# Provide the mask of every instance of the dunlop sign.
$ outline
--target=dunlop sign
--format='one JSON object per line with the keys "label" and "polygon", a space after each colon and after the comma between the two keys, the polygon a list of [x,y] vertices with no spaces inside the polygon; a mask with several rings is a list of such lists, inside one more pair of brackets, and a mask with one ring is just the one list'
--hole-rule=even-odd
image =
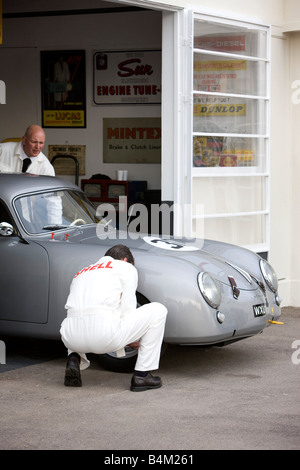
{"label": "dunlop sign", "polygon": [[194,116],[227,116],[225,115],[246,116],[246,104],[221,104],[211,105],[195,104],[194,107]]}

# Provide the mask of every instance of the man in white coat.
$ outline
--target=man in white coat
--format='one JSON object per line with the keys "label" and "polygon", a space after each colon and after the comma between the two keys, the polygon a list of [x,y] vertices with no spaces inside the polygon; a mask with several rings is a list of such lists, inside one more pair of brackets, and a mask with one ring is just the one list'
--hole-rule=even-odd
{"label": "man in white coat", "polygon": [[129,345],[139,350],[130,389],[134,391],[142,391],[161,387],[162,383],[160,377],[155,377],[149,372],[158,368],[167,312],[166,308],[162,304],[155,302],[136,308],[136,292],[138,281],[138,276],[131,251],[125,245],[115,245],[106,252],[105,256],[92,265],[85,268],[78,272],[71,283],[70,292],[66,304],[67,316],[62,323],[60,331],[63,342],[68,349],[68,358],[65,375],[65,386],[82,386],[80,370],[89,367],[89,362],[85,353],[103,354],[115,351],[119,355],[125,355],[124,346]]}
{"label": "man in white coat", "polygon": [[43,175],[55,176],[54,168],[46,156],[42,152],[45,142],[45,134],[42,128],[37,125],[30,125],[26,130],[21,142],[6,142],[0,144],[0,172],[6,173],[15,172],[26,172],[34,174]]}

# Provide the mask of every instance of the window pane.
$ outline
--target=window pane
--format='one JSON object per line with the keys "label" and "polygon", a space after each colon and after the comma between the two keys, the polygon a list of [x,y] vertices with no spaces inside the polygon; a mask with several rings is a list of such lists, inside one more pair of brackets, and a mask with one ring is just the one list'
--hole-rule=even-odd
{"label": "window pane", "polygon": [[227,58],[204,54],[194,53],[194,84],[193,86],[195,91],[202,91],[212,93],[216,92],[221,93],[247,94],[265,96],[266,92],[266,62],[239,59]]}
{"label": "window pane", "polygon": [[264,100],[237,98],[222,96],[194,95],[194,105],[193,110],[194,118],[193,122],[194,132],[252,134],[265,134],[266,111],[265,109],[266,105]]}
{"label": "window pane", "polygon": [[95,210],[90,202],[82,193],[75,191],[56,191],[54,192],[35,194],[18,198],[15,203],[18,214],[27,232],[32,233],[44,233],[48,231],[75,225],[82,225],[95,223],[99,221],[95,214]]}
{"label": "window pane", "polygon": [[253,28],[236,27],[232,25],[203,21],[205,20],[195,19],[194,26],[194,48],[208,50],[223,52],[227,52],[231,54],[236,54],[248,56],[266,58],[267,52],[267,35],[266,31]]}
{"label": "window pane", "polygon": [[197,136],[193,138],[193,166],[202,168],[221,167],[255,167],[257,172],[266,172],[266,160],[265,162],[266,149],[265,140],[263,139],[240,137]]}
{"label": "window pane", "polygon": [[205,219],[204,222],[204,226],[196,220],[193,221],[193,236],[197,237],[197,229],[200,228],[198,231],[201,238],[204,234],[205,239],[223,240],[222,241],[239,245],[253,245],[265,243],[266,237],[266,217],[263,215],[248,215],[250,216],[232,217],[225,218]]}
{"label": "window pane", "polygon": [[258,211],[262,211],[266,209],[265,181],[264,177],[246,177],[217,177],[199,178],[194,182],[193,189],[193,214],[198,215],[204,214],[204,215],[251,212]]}

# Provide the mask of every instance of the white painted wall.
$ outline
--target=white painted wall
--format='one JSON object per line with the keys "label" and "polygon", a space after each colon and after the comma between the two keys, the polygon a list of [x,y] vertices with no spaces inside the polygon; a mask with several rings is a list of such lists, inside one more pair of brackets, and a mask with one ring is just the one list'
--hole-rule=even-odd
{"label": "white painted wall", "polygon": [[[86,49],[86,81],[87,129],[46,129],[46,141],[45,151],[47,155],[47,145],[54,144],[86,145],[86,178],[96,173],[103,173],[115,179],[115,170],[120,168],[120,164],[103,164],[102,153],[102,119],[108,117],[160,117],[161,105],[135,106],[94,106],[92,97],[93,52],[97,50],[161,49],[162,33],[161,12],[149,11],[145,12],[47,17],[21,19],[3,19],[3,43],[0,47],[0,79],[7,83],[6,105],[0,106],[0,141],[7,137],[22,136],[28,124],[41,122],[40,61],[40,50],[75,49]],[[149,189],[161,189],[161,164],[122,164],[122,169],[127,169],[130,180],[147,179]],[[25,11],[24,2],[11,2],[19,4],[19,8],[15,7],[14,11]],[[36,11],[40,11],[40,2],[34,2]],[[71,7],[75,9],[77,5],[69,2]],[[74,181],[74,176],[66,178]],[[53,9],[53,1],[50,8]],[[96,2],[91,3],[94,7]]]}
{"label": "white painted wall", "polygon": [[291,184],[292,166],[290,156],[290,139],[291,133],[289,111],[290,108],[289,103],[289,40],[277,31],[273,31],[271,60],[272,66],[271,97],[271,146],[270,169],[270,181],[271,185],[270,196],[270,260],[278,275],[280,282],[280,294],[283,299],[285,305],[290,304],[291,286],[290,282],[291,270],[291,255],[292,247],[291,243],[292,231],[291,217],[292,215],[292,202]]}
{"label": "white painted wall", "polygon": [[300,32],[294,32],[289,35],[290,45],[290,76],[289,80],[290,88],[290,99],[289,101],[291,109],[290,132],[290,156],[291,178],[290,201],[291,212],[290,217],[291,235],[290,266],[291,294],[290,301],[291,305],[300,305],[300,245],[299,241],[300,225],[300,187],[299,183],[300,167],[300,148],[299,144],[300,116],[300,56]]}

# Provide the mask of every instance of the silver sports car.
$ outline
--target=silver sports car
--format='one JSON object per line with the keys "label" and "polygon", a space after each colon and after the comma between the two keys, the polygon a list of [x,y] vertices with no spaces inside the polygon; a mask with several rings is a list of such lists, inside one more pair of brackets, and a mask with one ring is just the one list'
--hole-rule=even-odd
{"label": "silver sports car", "polygon": [[[164,341],[166,344],[203,345],[223,345],[252,336],[260,332],[281,315],[277,276],[269,263],[256,254],[238,246],[207,240],[178,239],[147,234],[133,236],[112,226],[109,220],[100,215],[82,191],[75,185],[58,178],[25,174],[0,174],[0,257],[1,261],[0,280],[0,331],[3,336],[9,335],[58,339],[61,322],[66,315],[65,304],[73,276],[81,269],[97,261],[113,244],[124,243],[131,249],[139,275],[137,298],[139,304],[154,301],[163,303],[168,310]],[[125,358],[117,358],[113,352],[101,358],[105,366],[117,370],[125,370],[134,363],[136,352],[128,348]]]}

